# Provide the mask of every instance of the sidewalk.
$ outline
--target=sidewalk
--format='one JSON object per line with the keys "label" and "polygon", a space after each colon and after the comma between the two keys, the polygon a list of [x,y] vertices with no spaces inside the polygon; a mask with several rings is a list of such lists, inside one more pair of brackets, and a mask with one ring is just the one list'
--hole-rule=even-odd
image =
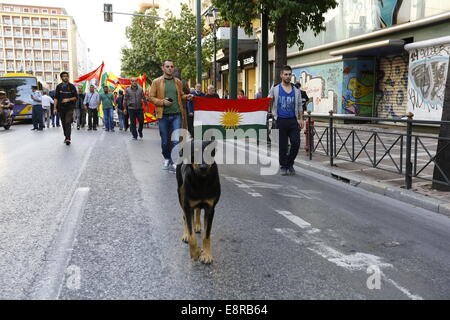
{"label": "sidewalk", "polygon": [[[394,143],[398,136],[406,132],[405,127],[378,124],[350,125],[337,123],[335,126],[341,136],[342,140],[338,137],[337,150],[342,148],[337,159],[334,159],[334,166],[330,167],[330,158],[325,155],[326,139],[322,140],[324,145],[319,146],[310,161],[309,154],[304,150],[306,138],[302,130],[301,138],[301,148],[296,162],[299,167],[334,178],[358,187],[435,212],[450,216],[450,192],[442,192],[431,189],[432,182],[417,178],[413,178],[413,187],[410,191],[405,189],[405,178],[403,174],[396,173],[400,158],[403,157],[404,166],[406,155],[400,155],[400,142]],[[370,138],[373,132],[377,132],[381,141],[376,142],[376,152],[378,159],[394,144],[389,154],[379,164],[383,169],[373,167],[370,161],[375,154],[373,150],[366,153],[362,150],[360,158],[354,162],[348,161],[350,158],[342,143],[347,137],[352,129],[369,131],[371,132],[357,132],[360,143],[356,137],[355,148],[358,153],[361,149],[361,143],[365,144]],[[417,172],[426,167],[419,176],[428,179],[432,179],[434,167],[433,163],[427,164],[430,160],[430,155],[435,156],[437,145],[437,134],[429,133],[416,133],[422,137],[418,140],[417,153]],[[320,137],[328,123],[316,122],[316,130]],[[350,142],[346,142],[347,149],[351,153]],[[372,138],[368,145],[372,147],[374,143]],[[397,137],[386,133],[397,133]],[[318,140],[316,135],[314,143],[317,144]],[[415,148],[414,142],[413,138],[413,148]],[[419,131],[428,131],[424,129]]]}

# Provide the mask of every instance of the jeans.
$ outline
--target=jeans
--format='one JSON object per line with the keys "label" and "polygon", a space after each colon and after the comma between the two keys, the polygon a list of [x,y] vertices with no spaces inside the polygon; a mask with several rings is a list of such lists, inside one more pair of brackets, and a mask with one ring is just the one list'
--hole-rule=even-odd
{"label": "jeans", "polygon": [[123,119],[124,129],[127,130],[130,126],[129,122],[130,114],[129,116],[129,111],[127,108],[127,113],[125,114],[121,113],[123,114]]}
{"label": "jeans", "polygon": [[70,140],[71,138],[71,127],[73,120],[74,109],[72,108],[61,108],[60,110],[61,118],[64,134],[65,138]]}
{"label": "jeans", "polygon": [[[284,168],[288,168],[293,166],[296,158],[298,154],[300,146],[300,128],[298,122],[296,118],[277,118],[277,127],[279,131],[279,159],[280,167]],[[290,141],[291,147],[288,154],[288,138]]]}
{"label": "jeans", "polygon": [[51,111],[50,107],[47,109],[43,109],[43,118],[44,124],[45,122],[48,129],[50,126],[50,120],[52,116],[51,115]]}
{"label": "jeans", "polygon": [[141,109],[129,109],[130,125],[130,130],[134,138],[137,138],[136,123],[136,118],[139,122],[139,127],[138,132],[142,137],[144,120],[143,110]]}
{"label": "jeans", "polygon": [[86,110],[83,108],[77,108],[79,109],[75,109],[75,115],[77,123],[77,127],[84,127],[86,124]]}
{"label": "jeans", "polygon": [[106,108],[108,109],[103,109],[104,117],[104,121],[106,130],[114,130],[113,114],[114,110],[113,108]]}
{"label": "jeans", "polygon": [[122,112],[118,112],[118,113],[119,129],[122,130],[123,130],[124,126],[124,116]]}
{"label": "jeans", "polygon": [[159,128],[161,139],[162,154],[165,160],[170,160],[173,164],[173,160],[171,156],[172,150],[179,142],[179,133],[172,138],[172,134],[176,129],[181,129],[182,125],[182,119],[181,114],[177,114],[173,115],[163,115],[163,119],[159,119]]}
{"label": "jeans", "polygon": [[42,105],[33,105],[32,108],[32,118],[33,128],[36,129],[42,130],[44,128],[43,113]]}
{"label": "jeans", "polygon": [[96,129],[98,125],[98,109],[92,109],[88,108],[88,125],[89,129]]}

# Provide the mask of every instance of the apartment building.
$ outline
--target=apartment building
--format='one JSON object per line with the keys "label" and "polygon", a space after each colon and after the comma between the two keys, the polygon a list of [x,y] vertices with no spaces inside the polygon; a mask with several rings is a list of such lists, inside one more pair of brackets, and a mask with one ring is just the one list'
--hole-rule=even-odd
{"label": "apartment building", "polygon": [[40,77],[49,84],[50,88],[54,88],[59,81],[59,74],[63,71],[69,72],[71,80],[77,78],[88,62],[81,60],[86,59],[87,54],[80,54],[80,51],[88,51],[78,34],[77,27],[73,18],[69,16],[64,8],[32,6],[17,4],[6,4],[0,3],[0,75],[7,73],[27,73]]}

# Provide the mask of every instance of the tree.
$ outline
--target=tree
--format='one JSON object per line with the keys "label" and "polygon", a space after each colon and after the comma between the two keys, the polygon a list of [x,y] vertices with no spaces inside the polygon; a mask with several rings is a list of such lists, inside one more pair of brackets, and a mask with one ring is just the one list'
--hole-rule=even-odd
{"label": "tree", "polygon": [[336,0],[255,0],[251,1],[245,0],[236,0],[232,1],[224,0],[212,0],[213,5],[218,8],[223,19],[236,25],[244,27],[247,33],[252,33],[252,21],[260,17],[263,13],[267,14],[269,22],[269,30],[274,33],[275,43],[275,74],[279,74],[283,66],[287,64],[287,47],[296,44],[303,49],[303,43],[299,34],[311,28],[315,35],[326,29],[323,25],[324,19],[323,14],[327,12],[328,10],[337,6]]}
{"label": "tree", "polygon": [[[161,60],[169,59],[174,61],[176,67],[181,70],[181,77],[184,79],[191,79],[196,78],[196,17],[191,11],[186,4],[182,4],[180,18],[175,17],[170,13],[168,14],[163,27],[158,30],[157,48],[157,52]],[[213,55],[213,43],[210,37],[203,38],[202,53],[202,70],[207,71],[210,66],[209,58]]]}
{"label": "tree", "polygon": [[[160,59],[157,53],[157,31],[160,27],[155,19],[139,16],[134,16],[132,19],[132,25],[126,28],[126,35],[131,44],[131,48],[126,47],[122,48],[122,64],[121,68],[123,77],[135,77],[146,73],[151,79],[160,76],[161,72],[160,63]],[[154,10],[148,14],[156,15],[156,10]]]}
{"label": "tree", "polygon": [[[438,181],[446,182],[444,175],[450,180],[450,140],[439,140],[437,149],[436,164],[434,169],[433,180]],[[442,121],[450,121],[450,60],[448,66],[448,70],[446,84],[443,107]],[[439,138],[443,138],[450,139],[450,124],[445,124],[447,125],[441,124]],[[444,191],[450,191],[450,186],[443,185],[439,183],[433,182],[433,189]],[[442,172],[438,169],[440,168]]]}
{"label": "tree", "polygon": [[[175,64],[181,71],[181,77],[184,79],[190,79],[195,78],[196,72],[196,19],[194,14],[190,10],[187,5],[182,4],[181,9],[181,14],[179,18],[175,17],[169,12],[166,19],[162,25],[156,23],[155,19],[137,16],[133,17],[131,26],[126,29],[126,34],[131,43],[131,48],[122,48],[122,72],[124,77],[137,76],[142,74],[146,74],[152,79],[161,76],[161,62],[167,59],[173,60]],[[213,43],[211,38],[205,37],[203,44],[203,71],[207,71],[210,65],[208,59],[213,55]],[[156,11],[152,11],[149,15],[156,15]]]}

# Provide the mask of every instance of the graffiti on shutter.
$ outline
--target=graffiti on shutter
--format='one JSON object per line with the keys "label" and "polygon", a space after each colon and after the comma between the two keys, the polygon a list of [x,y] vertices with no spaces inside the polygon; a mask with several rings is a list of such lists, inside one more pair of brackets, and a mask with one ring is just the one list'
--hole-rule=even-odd
{"label": "graffiti on shutter", "polygon": [[404,117],[406,113],[407,103],[408,73],[408,65],[409,59],[408,54],[400,54],[396,55],[383,57],[379,59],[377,74],[376,106],[379,118],[399,118]]}

